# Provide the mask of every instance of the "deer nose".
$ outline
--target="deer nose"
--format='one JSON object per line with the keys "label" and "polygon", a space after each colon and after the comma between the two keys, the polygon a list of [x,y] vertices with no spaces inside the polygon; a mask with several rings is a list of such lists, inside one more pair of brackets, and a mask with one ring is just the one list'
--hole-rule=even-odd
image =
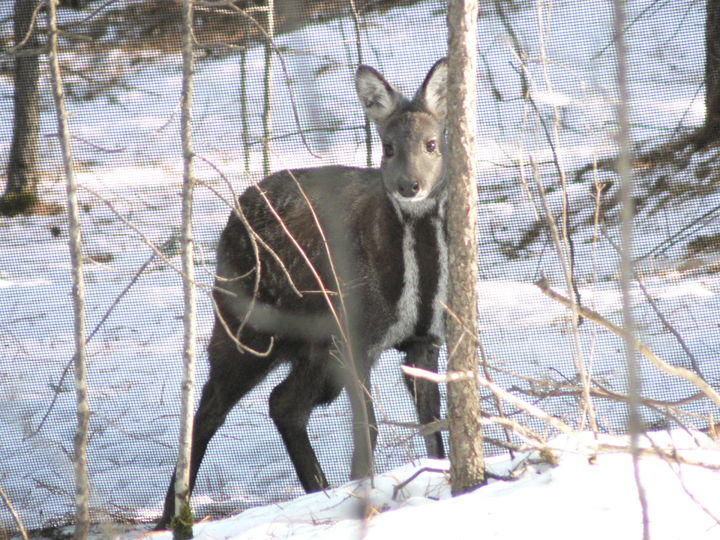
{"label": "deer nose", "polygon": [[400,195],[406,198],[411,198],[417,195],[420,189],[419,183],[414,181],[400,181],[398,188]]}

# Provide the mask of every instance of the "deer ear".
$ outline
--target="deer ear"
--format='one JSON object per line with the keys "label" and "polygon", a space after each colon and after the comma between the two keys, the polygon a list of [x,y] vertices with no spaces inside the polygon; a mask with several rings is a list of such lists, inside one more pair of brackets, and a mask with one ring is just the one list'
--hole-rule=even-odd
{"label": "deer ear", "polygon": [[428,73],[422,85],[415,96],[415,101],[424,107],[425,109],[439,120],[444,122],[447,114],[447,59],[443,58],[436,62]]}
{"label": "deer ear", "polygon": [[356,90],[361,103],[366,115],[377,124],[382,124],[395,110],[400,100],[400,96],[378,71],[368,66],[360,65],[357,70],[355,80]]}

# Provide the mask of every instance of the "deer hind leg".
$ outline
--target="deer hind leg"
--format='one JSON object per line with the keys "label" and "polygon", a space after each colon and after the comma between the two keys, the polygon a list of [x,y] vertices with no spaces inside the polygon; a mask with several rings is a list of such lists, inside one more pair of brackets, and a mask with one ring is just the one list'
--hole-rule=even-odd
{"label": "deer hind leg", "polygon": [[[440,419],[440,396],[438,384],[418,378],[405,376],[405,382],[412,396],[418,415],[419,420],[421,424],[427,424]],[[403,344],[399,349],[406,352],[405,364],[434,372],[438,371],[438,362],[439,346],[434,342],[427,340],[412,340]],[[446,456],[441,432],[437,431],[424,437],[428,456],[442,459]]]}
{"label": "deer hind leg", "polygon": [[[216,322],[208,348],[208,357],[211,367],[209,377],[203,388],[199,406],[194,416],[190,472],[190,493],[193,489],[199,469],[211,439],[223,424],[229,412],[244,395],[261,382],[276,363],[272,349],[270,355],[261,357],[239,349],[236,342],[228,336],[223,326]],[[175,512],[175,483],[176,475],[174,471],[165,499],[163,514],[156,528],[158,530],[166,528]],[[265,348],[270,339],[261,333],[243,337],[243,341],[261,349]]]}
{"label": "deer hind leg", "polygon": [[301,484],[306,492],[320,491],[328,487],[328,482],[309,440],[307,426],[311,412],[316,406],[334,401],[342,391],[342,382],[331,365],[336,361],[330,357],[329,347],[323,345],[309,345],[308,352],[295,358],[292,368],[286,379],[270,393],[270,414],[282,438]]}

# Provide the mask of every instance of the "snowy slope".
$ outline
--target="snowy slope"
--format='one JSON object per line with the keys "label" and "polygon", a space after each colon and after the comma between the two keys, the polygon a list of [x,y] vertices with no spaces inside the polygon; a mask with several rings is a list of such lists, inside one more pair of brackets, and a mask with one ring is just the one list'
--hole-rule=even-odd
{"label": "snowy slope", "polygon": [[[597,442],[588,432],[574,440],[560,438],[549,442],[558,459],[556,464],[550,464],[537,453],[490,459],[487,470],[506,479],[496,480],[466,495],[450,498],[445,461],[426,460],[376,477],[372,486],[365,483],[351,483],[324,493],[308,495],[287,503],[253,509],[231,518],[195,525],[194,534],[196,539],[328,538],[480,538],[495,540],[535,537],[564,540],[582,537],[590,540],[642,538],[642,521],[631,457],[619,448],[627,448],[627,442],[619,438],[603,437]],[[694,540],[720,538],[720,524],[716,521],[720,506],[715,495],[719,472],[647,456],[640,463],[641,478],[648,495],[650,534],[654,540]],[[720,457],[717,445],[702,435],[674,432],[654,434],[642,444],[644,448],[676,449],[682,458],[717,467]],[[146,536],[155,540],[172,539],[172,534],[165,532]]]}

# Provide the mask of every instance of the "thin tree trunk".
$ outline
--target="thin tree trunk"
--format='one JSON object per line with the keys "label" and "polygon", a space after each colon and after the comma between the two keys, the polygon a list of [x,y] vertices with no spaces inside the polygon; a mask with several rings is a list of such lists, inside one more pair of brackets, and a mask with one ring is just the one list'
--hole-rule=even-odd
{"label": "thin tree trunk", "polygon": [[621,196],[622,208],[620,277],[621,285],[628,383],[628,424],[630,435],[635,480],[640,504],[643,529],[643,540],[649,540],[649,520],[646,494],[640,479],[640,461],[639,438],[641,429],[639,416],[640,396],[640,381],[638,373],[636,354],[637,344],[632,306],[631,283],[634,277],[633,260],[633,224],[635,209],[633,192],[634,188],[632,168],[632,152],[629,117],[629,105],[627,53],[624,31],[626,24],[624,0],[614,0],[614,20],[615,46],[617,58],[617,70],[618,94],[617,113],[619,154],[617,161],[617,171],[621,180]]}
{"label": "thin tree trunk", "polygon": [[175,516],[172,527],[175,539],[191,538],[193,517],[190,508],[190,471],[194,400],[196,346],[196,300],[192,222],[194,177],[193,160],[194,154],[192,140],[192,115],[194,60],[193,51],[193,0],[183,0],[182,14],[183,24],[182,40],[183,74],[181,105],[181,132],[184,169],[182,197],[181,252],[183,276],[184,310],[183,319],[184,332],[183,347],[183,376],[181,392],[181,419],[175,489]]}
{"label": "thin tree trunk", "polygon": [[274,0],[267,0],[266,10],[265,8],[266,22],[265,29],[267,34],[265,48],[264,98],[263,121],[263,175],[266,176],[271,173],[271,147],[272,125],[272,90],[273,82],[272,78],[273,58],[273,44],[275,27],[274,12]]}
{"label": "thin tree trunk", "polygon": [[241,135],[243,143],[244,163],[244,171],[248,176],[250,172],[250,142],[248,118],[247,103],[247,48],[242,49],[240,59],[241,83],[240,91],[241,113]]}
{"label": "thin tree trunk", "polygon": [[[361,17],[356,5],[355,0],[350,0],[351,12],[354,23],[357,59],[359,65],[364,63],[362,51]],[[373,166],[372,153],[372,128],[370,120],[366,115],[364,128],[365,134],[366,158],[366,167],[370,168]]]}
{"label": "thin tree trunk", "polygon": [[16,0],[14,7],[14,38],[16,47],[24,42],[23,46],[15,50],[14,66],[15,70],[14,95],[14,126],[7,173],[7,182],[4,194],[0,201],[0,213],[10,215],[26,212],[37,203],[37,191],[40,174],[38,165],[40,117],[39,110],[39,54],[30,50],[39,48],[39,41],[36,30],[28,34],[39,7],[39,0]]}
{"label": "thin tree trunk", "polygon": [[[448,93],[448,174],[451,179],[448,196],[448,225],[449,289],[448,306],[453,316],[447,318],[448,372],[476,373],[478,368],[477,337],[477,193],[475,164],[476,100],[476,56],[477,0],[450,0],[448,14],[449,36]],[[461,494],[482,485],[485,481],[482,428],[480,422],[479,391],[475,376],[448,383],[448,410],[450,434],[451,488],[453,494]]]}
{"label": "thin tree trunk", "polygon": [[89,507],[89,487],[87,453],[90,410],[88,396],[85,344],[85,293],[82,263],[82,251],[81,230],[73,161],[70,142],[71,140],[58,55],[58,35],[56,11],[57,0],[48,1],[49,37],[49,61],[51,73],[53,93],[57,116],[59,137],[66,181],[69,227],[69,246],[71,258],[73,289],[75,353],[74,358],[77,423],[74,445],[75,477],[76,485],[76,518],[75,539],[87,539],[90,524]]}
{"label": "thin tree trunk", "polygon": [[707,0],[706,9],[706,36],[705,91],[706,115],[701,137],[703,145],[720,140],[720,0]]}

